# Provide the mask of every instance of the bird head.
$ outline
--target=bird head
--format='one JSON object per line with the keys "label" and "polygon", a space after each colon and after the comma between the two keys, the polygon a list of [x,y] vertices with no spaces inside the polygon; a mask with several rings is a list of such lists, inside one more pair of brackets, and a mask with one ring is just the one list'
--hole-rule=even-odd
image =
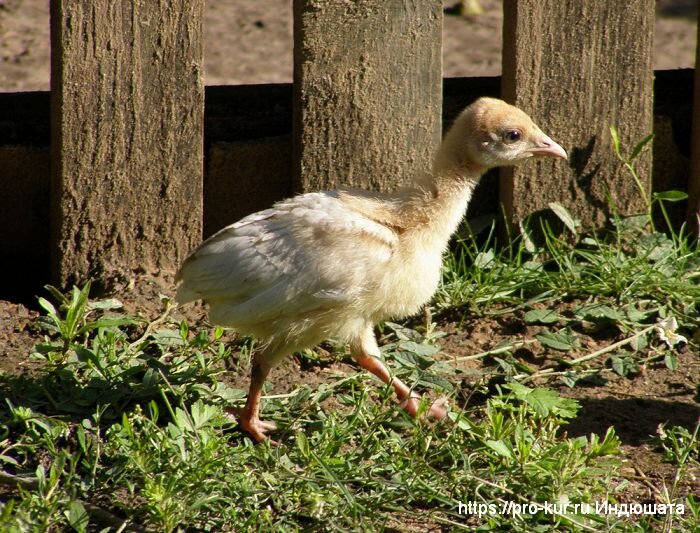
{"label": "bird head", "polygon": [[515,165],[532,157],[544,157],[567,158],[567,153],[562,147],[541,131],[528,115],[519,109],[498,99],[484,97],[477,100],[461,113],[446,136],[436,162],[437,167],[460,167],[486,169],[501,166]]}

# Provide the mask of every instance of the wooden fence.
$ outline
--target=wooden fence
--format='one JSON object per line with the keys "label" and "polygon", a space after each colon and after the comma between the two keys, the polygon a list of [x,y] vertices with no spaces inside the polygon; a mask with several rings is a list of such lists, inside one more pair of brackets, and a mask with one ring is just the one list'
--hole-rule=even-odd
{"label": "wooden fence", "polygon": [[[429,166],[445,121],[479,94],[501,95],[531,113],[542,127],[571,152],[569,165],[547,161],[504,172],[485,181],[475,206],[497,211],[500,199],[512,223],[558,200],[586,224],[602,223],[607,214],[606,187],[624,212],[643,211],[643,200],[614,157],[608,127],[616,124],[628,148],[655,129],[661,157],[675,182],[653,183],[654,188],[688,188],[688,220],[695,220],[700,190],[700,161],[694,157],[692,180],[683,161],[689,157],[692,72],[653,75],[651,60],[654,0],[562,2],[558,0],[504,0],[503,78],[441,80],[441,0],[294,0],[294,84],[248,87],[202,87],[202,34],[203,0],[173,0],[166,2],[51,0],[52,78],[50,105],[46,94],[0,95],[0,108],[8,119],[0,121],[0,180],[6,193],[0,219],[10,229],[0,240],[0,260],[17,271],[0,292],[10,292],[20,278],[50,280],[60,285],[122,271],[172,271],[205,234],[292,193],[347,184],[388,190]],[[646,190],[652,191],[652,151],[648,151],[637,162]],[[693,154],[700,154],[700,132],[692,138]],[[700,113],[695,107],[695,122],[700,125]],[[43,147],[50,144],[50,162]],[[50,167],[50,188],[45,178]]]}

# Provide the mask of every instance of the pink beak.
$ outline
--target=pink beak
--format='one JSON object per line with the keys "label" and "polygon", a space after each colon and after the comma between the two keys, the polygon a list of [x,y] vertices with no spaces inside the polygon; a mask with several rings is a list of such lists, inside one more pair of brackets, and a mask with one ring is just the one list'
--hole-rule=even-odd
{"label": "pink beak", "polygon": [[557,157],[565,159],[569,159],[567,153],[561,146],[546,135],[543,135],[537,142],[536,146],[529,150],[532,154],[536,156]]}

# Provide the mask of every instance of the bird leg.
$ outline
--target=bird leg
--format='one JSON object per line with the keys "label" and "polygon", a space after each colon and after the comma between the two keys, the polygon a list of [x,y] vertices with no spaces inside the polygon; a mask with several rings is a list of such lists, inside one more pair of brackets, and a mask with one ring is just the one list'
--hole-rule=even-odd
{"label": "bird leg", "polygon": [[[263,358],[256,356],[254,359],[251,374],[251,381],[245,406],[241,409],[230,409],[236,415],[239,426],[253,438],[258,443],[269,439],[265,433],[276,428],[274,423],[261,421],[259,418],[260,400],[262,393],[263,384],[272,367],[261,359]],[[274,441],[270,440],[270,444],[276,444]]]}
{"label": "bird leg", "polygon": [[[373,374],[386,384],[391,384],[400,402],[401,407],[412,417],[417,417],[421,397],[416,393],[411,391],[409,387],[398,378],[394,377],[392,378],[387,368],[377,357],[367,353],[373,351],[379,352],[374,336],[370,330],[369,335],[365,334],[363,339],[362,346],[351,346],[351,353],[353,358],[360,366]],[[441,419],[445,417],[447,413],[444,404],[444,399],[439,399],[430,406],[427,414],[430,418]]]}

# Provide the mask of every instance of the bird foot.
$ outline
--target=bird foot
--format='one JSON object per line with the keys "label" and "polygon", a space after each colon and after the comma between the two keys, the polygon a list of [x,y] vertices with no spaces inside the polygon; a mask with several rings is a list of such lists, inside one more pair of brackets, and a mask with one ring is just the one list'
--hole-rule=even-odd
{"label": "bird foot", "polygon": [[[436,400],[431,404],[426,414],[430,418],[437,420],[441,420],[447,416],[447,411],[446,407],[447,403],[447,399],[443,397]],[[408,399],[403,402],[401,406],[408,414],[414,418],[418,416],[418,411],[421,399],[419,395],[413,393]]]}
{"label": "bird foot", "polygon": [[278,443],[267,436],[266,432],[275,430],[277,426],[273,422],[262,421],[258,418],[250,415],[246,412],[245,408],[227,408],[226,412],[236,420],[241,429],[250,435],[257,444],[267,440],[271,445],[276,446]]}

